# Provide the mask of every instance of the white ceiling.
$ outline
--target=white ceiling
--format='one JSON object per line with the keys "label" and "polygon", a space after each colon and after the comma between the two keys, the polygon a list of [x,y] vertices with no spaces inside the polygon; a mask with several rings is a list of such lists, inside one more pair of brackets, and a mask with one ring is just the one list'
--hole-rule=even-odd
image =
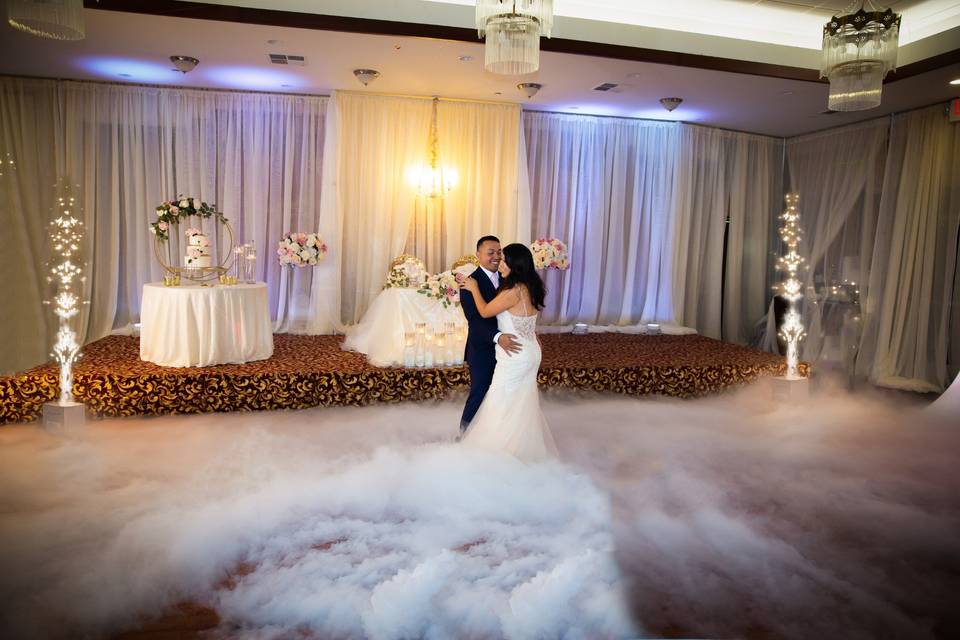
{"label": "white ceiling", "polygon": [[[77,42],[56,42],[25,35],[3,24],[0,28],[0,73],[19,75],[195,87],[320,94],[339,89],[413,95],[522,102],[525,108],[602,115],[672,119],[771,135],[788,136],[960,97],[960,87],[947,84],[960,76],[960,63],[885,85],[882,107],[865,113],[824,115],[828,91],[825,84],[544,51],[539,72],[521,80],[542,82],[544,89],[532,100],[526,101],[515,86],[519,79],[493,75],[482,70],[483,43],[321,31],[87,10],[87,39]],[[198,68],[186,76],[170,70],[169,55],[192,55],[202,60]],[[267,53],[306,55],[306,67],[271,65]],[[383,75],[366,89],[351,74],[354,68],[376,68]],[[658,98],[680,96],[685,102],[671,114],[660,108]],[[621,84],[615,92],[601,93],[591,89],[604,81]],[[474,59],[461,63],[464,54]]]}
{"label": "white ceiling", "polygon": [[[555,23],[552,37],[699,54],[814,69],[818,68],[823,25],[829,17],[859,3],[847,0],[813,1],[771,0],[554,0]],[[247,7],[293,12],[356,17],[413,23],[474,28],[474,0],[206,0],[207,4]],[[873,3],[876,7],[891,7],[902,14],[900,64],[904,65],[960,47],[960,0],[891,0]]]}

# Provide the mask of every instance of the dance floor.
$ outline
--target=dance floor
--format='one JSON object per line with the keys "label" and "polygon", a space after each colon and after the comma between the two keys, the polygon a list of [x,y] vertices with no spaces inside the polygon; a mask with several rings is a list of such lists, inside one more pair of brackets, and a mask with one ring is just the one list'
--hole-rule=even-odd
{"label": "dance floor", "polygon": [[[246,364],[193,368],[163,367],[139,360],[139,338],[113,335],[87,345],[75,369],[74,396],[99,416],[117,416],[289,409],[437,398],[470,384],[467,367],[417,369],[377,368],[367,363],[364,355],[340,351],[341,337],[278,334],[274,336],[275,353],[270,359]],[[680,336],[609,334],[549,334],[541,336],[544,354],[538,381],[542,388],[605,391],[630,395],[657,394],[678,397],[694,397],[716,392],[765,376],[783,374],[786,365],[783,357],[697,335]],[[54,399],[58,393],[57,367],[47,364],[10,377],[0,377],[0,423],[23,422],[38,419],[43,403]]]}

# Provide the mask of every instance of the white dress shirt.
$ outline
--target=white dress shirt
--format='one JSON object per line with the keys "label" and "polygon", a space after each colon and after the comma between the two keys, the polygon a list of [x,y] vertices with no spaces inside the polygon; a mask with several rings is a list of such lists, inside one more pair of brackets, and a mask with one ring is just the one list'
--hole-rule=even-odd
{"label": "white dress shirt", "polygon": [[495,289],[499,289],[500,281],[500,275],[498,271],[490,271],[485,268],[481,266],[481,268],[488,277],[493,285]]}

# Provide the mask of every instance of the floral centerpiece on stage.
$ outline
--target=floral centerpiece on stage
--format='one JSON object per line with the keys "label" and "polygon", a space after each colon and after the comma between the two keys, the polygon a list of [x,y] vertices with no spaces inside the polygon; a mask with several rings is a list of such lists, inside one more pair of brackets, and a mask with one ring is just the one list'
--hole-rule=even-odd
{"label": "floral centerpiece on stage", "polygon": [[414,256],[405,254],[395,259],[388,274],[385,282],[383,288],[398,288],[419,287],[429,276],[422,262]]}
{"label": "floral centerpiece on stage", "polygon": [[179,223],[181,219],[191,216],[198,216],[202,218],[213,217],[226,224],[227,219],[222,213],[216,209],[216,205],[210,205],[195,198],[180,195],[176,200],[169,200],[156,207],[156,220],[150,223],[150,231],[161,240],[167,240],[169,236],[169,225]]}
{"label": "floral centerpiece on stage", "polygon": [[418,292],[429,297],[439,300],[445,308],[460,305],[460,287],[455,273],[451,271],[445,271],[428,277],[418,290]]}
{"label": "floral centerpiece on stage", "polygon": [[402,265],[397,265],[390,269],[383,287],[384,289],[391,288],[407,288],[410,284],[410,279]]}
{"label": "floral centerpiece on stage", "polygon": [[329,248],[319,235],[315,233],[291,232],[283,236],[278,244],[277,254],[281,265],[292,265],[298,267],[315,266],[324,260]]}
{"label": "floral centerpiece on stage", "polygon": [[541,238],[531,244],[530,249],[533,255],[534,264],[536,269],[549,269],[566,270],[569,266],[569,258],[567,246],[560,240],[553,238]]}

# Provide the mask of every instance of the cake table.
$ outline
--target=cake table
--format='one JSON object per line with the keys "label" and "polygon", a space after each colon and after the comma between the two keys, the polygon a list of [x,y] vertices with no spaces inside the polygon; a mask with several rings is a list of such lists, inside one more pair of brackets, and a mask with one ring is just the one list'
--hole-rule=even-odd
{"label": "cake table", "polygon": [[273,352],[272,326],[269,313],[266,283],[204,286],[196,285],[167,287],[160,283],[144,284],[141,307],[140,359],[164,366],[181,367],[236,364],[270,358]]}

